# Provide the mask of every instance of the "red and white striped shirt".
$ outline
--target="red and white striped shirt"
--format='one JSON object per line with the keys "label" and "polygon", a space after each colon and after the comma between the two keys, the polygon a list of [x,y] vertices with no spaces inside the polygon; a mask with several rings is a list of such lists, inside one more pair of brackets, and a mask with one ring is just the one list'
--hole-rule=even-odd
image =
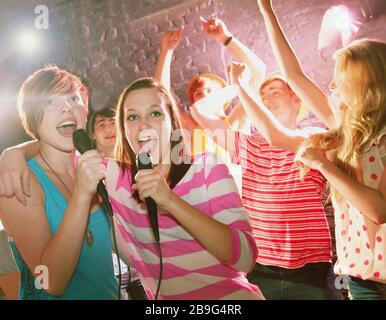
{"label": "red and white striped shirt", "polygon": [[[258,256],[256,261],[261,264],[291,269],[299,268],[308,263],[331,262],[332,254],[331,237],[323,205],[322,197],[324,185],[324,178],[318,171],[312,170],[307,174],[303,181],[300,180],[299,167],[294,161],[295,154],[291,152],[269,145],[260,135],[249,136],[236,133],[236,161],[242,168],[242,199],[244,207],[249,211],[252,230],[258,249]],[[308,129],[303,129],[301,134],[306,134]],[[307,133],[311,134],[312,128]]]}

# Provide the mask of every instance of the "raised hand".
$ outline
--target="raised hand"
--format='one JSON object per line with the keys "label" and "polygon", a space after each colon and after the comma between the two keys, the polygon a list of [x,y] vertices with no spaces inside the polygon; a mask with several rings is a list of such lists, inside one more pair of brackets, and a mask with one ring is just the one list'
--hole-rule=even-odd
{"label": "raised hand", "polygon": [[223,21],[217,18],[211,18],[207,20],[205,18],[201,17],[200,18],[200,19],[202,23],[204,32],[211,38],[218,42],[222,44],[230,37],[232,36]]}
{"label": "raised hand", "polygon": [[227,71],[229,72],[230,77],[230,81],[232,85],[237,85],[249,83],[251,79],[251,72],[247,65],[243,63],[242,63],[230,62],[227,67]]}
{"label": "raised hand", "polygon": [[161,44],[161,50],[167,51],[170,50],[174,50],[179,44],[182,38],[183,33],[184,29],[184,26],[182,26],[177,30],[172,30],[164,32],[162,37]]}

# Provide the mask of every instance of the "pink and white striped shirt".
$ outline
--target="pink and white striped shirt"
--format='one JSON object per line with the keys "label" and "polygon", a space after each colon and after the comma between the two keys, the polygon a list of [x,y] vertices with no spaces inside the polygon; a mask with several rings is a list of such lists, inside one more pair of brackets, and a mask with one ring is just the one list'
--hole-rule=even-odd
{"label": "pink and white striped shirt", "polygon": [[[206,300],[229,299],[263,299],[261,292],[257,287],[247,281],[245,273],[252,269],[257,255],[257,250],[248,219],[248,213],[243,207],[234,181],[228,170],[227,166],[208,152],[195,157],[192,164],[183,178],[173,189],[174,193],[202,212],[226,225],[231,229],[233,242],[233,251],[231,260],[229,264],[223,263],[210,253],[178,223],[172,215],[166,212],[158,212],[160,236],[163,259],[163,276],[159,299],[202,299]],[[121,169],[116,162],[109,160],[106,167],[107,173],[106,185],[114,211],[117,228],[127,250],[121,254],[129,255],[130,261],[140,274],[142,282],[149,298],[153,299],[157,286],[160,266],[157,247],[155,244],[145,205],[136,201],[132,196],[134,192],[131,187],[132,181],[130,168]]]}

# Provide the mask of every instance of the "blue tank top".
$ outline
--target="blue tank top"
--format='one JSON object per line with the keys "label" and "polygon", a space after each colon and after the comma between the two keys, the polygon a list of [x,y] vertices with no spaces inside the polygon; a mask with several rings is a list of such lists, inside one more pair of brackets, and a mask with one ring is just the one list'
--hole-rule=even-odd
{"label": "blue tank top", "polygon": [[[28,300],[81,300],[85,299],[100,300],[114,300],[118,298],[118,285],[114,276],[112,254],[110,223],[104,210],[100,208],[95,212],[90,215],[89,228],[92,232],[94,237],[93,245],[91,247],[87,245],[85,239],[82,247],[77,267],[63,295],[59,296],[52,296],[42,289],[37,289],[35,285],[35,278],[24,261],[12,240],[10,243],[16,262],[19,269],[21,278],[19,292],[19,299]],[[57,232],[63,218],[67,205],[67,201],[46,174],[38,162],[33,158],[27,162],[28,167],[32,170],[39,182],[43,190],[45,197],[45,211],[50,228],[53,235]]]}

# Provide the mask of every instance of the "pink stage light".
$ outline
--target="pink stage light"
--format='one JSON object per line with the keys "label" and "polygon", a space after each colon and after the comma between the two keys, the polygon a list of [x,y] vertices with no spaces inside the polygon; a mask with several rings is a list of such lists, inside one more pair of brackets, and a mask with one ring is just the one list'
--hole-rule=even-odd
{"label": "pink stage light", "polygon": [[[350,43],[353,39],[359,28],[360,22],[353,19],[347,6],[343,5],[339,5],[331,7],[327,10],[323,18],[319,34],[318,41],[318,49],[322,57],[326,59],[330,56],[331,50],[328,50],[329,48],[335,50]],[[326,51],[328,52],[326,55]]]}

